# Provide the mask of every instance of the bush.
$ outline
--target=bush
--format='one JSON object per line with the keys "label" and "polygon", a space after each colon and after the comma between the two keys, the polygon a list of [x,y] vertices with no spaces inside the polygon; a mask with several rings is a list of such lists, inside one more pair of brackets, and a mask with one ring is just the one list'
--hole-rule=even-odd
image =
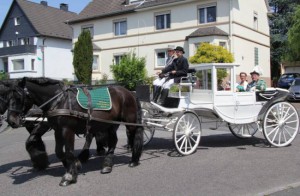
{"label": "bush", "polygon": [[9,78],[9,77],[8,73],[4,72],[1,71],[0,74],[0,80],[10,79]]}
{"label": "bush", "polygon": [[110,65],[111,71],[112,71],[114,80],[115,80],[129,90],[135,90],[136,86],[140,84],[144,84],[147,78],[147,74],[145,66],[146,64],[145,58],[138,58],[134,52],[132,52],[122,57],[120,62],[121,63],[117,64]]}

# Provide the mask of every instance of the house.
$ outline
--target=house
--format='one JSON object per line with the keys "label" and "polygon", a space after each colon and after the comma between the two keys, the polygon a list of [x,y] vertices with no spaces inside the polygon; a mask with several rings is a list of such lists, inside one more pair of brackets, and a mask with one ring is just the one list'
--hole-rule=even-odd
{"label": "house", "polygon": [[60,4],[60,8],[56,8],[48,6],[47,1],[41,1],[41,3],[35,3],[25,0],[14,0],[11,5],[0,30],[0,71],[4,71],[8,73],[10,78],[31,77],[50,77],[56,79],[63,79],[74,80],[74,72],[72,62],[72,28],[64,22],[77,16],[78,14],[68,11],[68,4]]}
{"label": "house", "polygon": [[84,30],[89,30],[93,36],[94,51],[93,80],[101,79],[103,74],[108,74],[108,78],[112,78],[109,66],[114,63],[118,63],[120,59],[124,54],[134,51],[140,57],[145,57],[149,76],[154,74],[158,70],[164,68],[167,55],[167,45],[183,46],[186,52],[184,56],[188,57],[193,56],[198,46],[203,42],[207,42],[225,47],[234,54],[235,62],[241,65],[238,69],[238,73],[242,71],[250,73],[255,66],[260,65],[264,72],[262,77],[270,85],[270,40],[268,18],[269,5],[267,0],[253,0],[249,1],[241,0],[94,0],[88,4],[78,16],[69,22],[74,31],[73,44],[77,41],[79,34]]}

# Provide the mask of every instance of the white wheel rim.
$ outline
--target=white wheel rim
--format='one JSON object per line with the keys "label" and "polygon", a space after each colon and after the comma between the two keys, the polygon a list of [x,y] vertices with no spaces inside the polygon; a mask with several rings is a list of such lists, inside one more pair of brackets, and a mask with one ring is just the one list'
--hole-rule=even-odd
{"label": "white wheel rim", "polygon": [[[153,127],[146,127],[144,128],[143,145],[147,145],[151,140],[153,137],[154,132],[155,128]],[[145,120],[144,119],[144,118],[148,118],[150,116],[148,111],[144,109],[142,109],[142,124],[146,124]]]}
{"label": "white wheel rim", "polygon": [[174,141],[176,148],[180,154],[184,155],[188,155],[194,152],[197,148],[199,144],[201,136],[201,127],[200,122],[198,118],[195,114],[191,113],[184,113],[178,120],[175,126],[174,133]]}
{"label": "white wheel rim", "polygon": [[254,123],[242,124],[229,124],[230,128],[231,126],[231,131],[233,131],[237,137],[244,138],[248,138],[253,136],[258,130],[258,126],[256,122],[252,122]]}
{"label": "white wheel rim", "polygon": [[264,125],[263,129],[265,137],[268,141],[271,144],[275,146],[280,147],[287,146],[293,141],[297,134],[299,126],[299,119],[298,114],[295,108],[290,103],[284,102],[280,102],[270,107],[266,113],[264,120]]}

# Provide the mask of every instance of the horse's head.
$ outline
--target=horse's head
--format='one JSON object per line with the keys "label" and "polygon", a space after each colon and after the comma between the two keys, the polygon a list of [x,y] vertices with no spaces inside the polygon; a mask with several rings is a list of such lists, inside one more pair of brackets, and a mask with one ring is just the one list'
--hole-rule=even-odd
{"label": "horse's head", "polygon": [[7,121],[10,126],[14,128],[20,127],[23,123],[23,118],[28,111],[32,106],[33,104],[30,99],[28,99],[26,92],[25,84],[24,81],[20,81],[16,84],[11,85],[9,92],[7,96],[8,100],[8,104]]}

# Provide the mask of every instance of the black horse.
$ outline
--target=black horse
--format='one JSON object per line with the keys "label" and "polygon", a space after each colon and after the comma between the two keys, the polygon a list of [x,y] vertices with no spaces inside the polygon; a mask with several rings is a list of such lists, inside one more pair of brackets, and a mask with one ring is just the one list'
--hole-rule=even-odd
{"label": "black horse", "polygon": [[[30,156],[32,164],[35,169],[42,170],[46,168],[49,164],[48,157],[46,150],[45,144],[42,140],[42,137],[50,128],[49,124],[45,122],[41,122],[25,121],[23,125],[30,134],[26,141],[25,145],[26,149]],[[4,80],[0,81],[0,114],[3,115],[7,110],[9,106],[9,101],[11,98],[9,92],[17,86],[19,80]],[[24,111],[28,111],[32,106],[32,102],[28,99],[24,104],[25,106]],[[30,110],[31,115],[36,117],[41,114],[34,112]]]}
{"label": "black horse", "polygon": [[[8,110],[7,121],[13,127],[19,127],[22,123],[22,119],[20,114],[24,115],[24,101],[29,98],[34,104],[40,106],[44,113],[47,113],[48,122],[55,132],[55,138],[56,144],[55,151],[57,156],[62,162],[67,170],[60,183],[61,186],[66,186],[72,183],[76,183],[78,174],[77,159],[74,155],[74,144],[75,134],[83,134],[87,132],[92,133],[102,133],[101,143],[109,148],[108,149],[104,161],[101,173],[109,173],[112,171],[114,150],[118,141],[116,131],[120,124],[114,124],[108,122],[112,121],[122,121],[126,123],[128,141],[128,145],[132,147],[132,157],[129,166],[134,167],[138,165],[140,157],[142,153],[143,141],[143,127],[136,124],[141,124],[141,107],[139,102],[135,96],[129,91],[122,87],[118,86],[112,86],[108,87],[111,96],[112,108],[107,111],[94,110],[88,115],[89,111],[81,107],[76,101],[77,88],[66,88],[61,81],[45,78],[24,78],[19,84],[20,88],[13,91],[10,101],[10,106]],[[65,152],[63,149],[65,146]],[[107,122],[102,122],[106,120]]]}
{"label": "black horse", "polygon": [[[45,121],[36,121],[24,121],[23,125],[30,134],[26,141],[25,146],[28,153],[30,157],[33,167],[38,170],[42,170],[47,168],[49,164],[48,155],[46,151],[46,147],[42,139],[42,136],[51,129],[50,125]],[[12,89],[16,88],[17,84],[21,80],[11,79],[9,80],[4,80],[0,81],[0,115],[2,115],[7,111],[10,98],[9,97],[9,93]],[[104,146],[100,142],[101,135],[99,134],[88,133],[86,136],[86,141],[83,148],[78,157],[81,162],[86,162],[89,157],[89,149],[91,144],[94,137],[96,138],[97,150],[97,155],[105,155],[105,150]],[[43,115],[39,109],[32,107],[32,103],[30,99],[26,99],[24,112],[28,114],[25,115],[31,117],[38,119],[44,119]],[[0,121],[0,128],[2,124]]]}

